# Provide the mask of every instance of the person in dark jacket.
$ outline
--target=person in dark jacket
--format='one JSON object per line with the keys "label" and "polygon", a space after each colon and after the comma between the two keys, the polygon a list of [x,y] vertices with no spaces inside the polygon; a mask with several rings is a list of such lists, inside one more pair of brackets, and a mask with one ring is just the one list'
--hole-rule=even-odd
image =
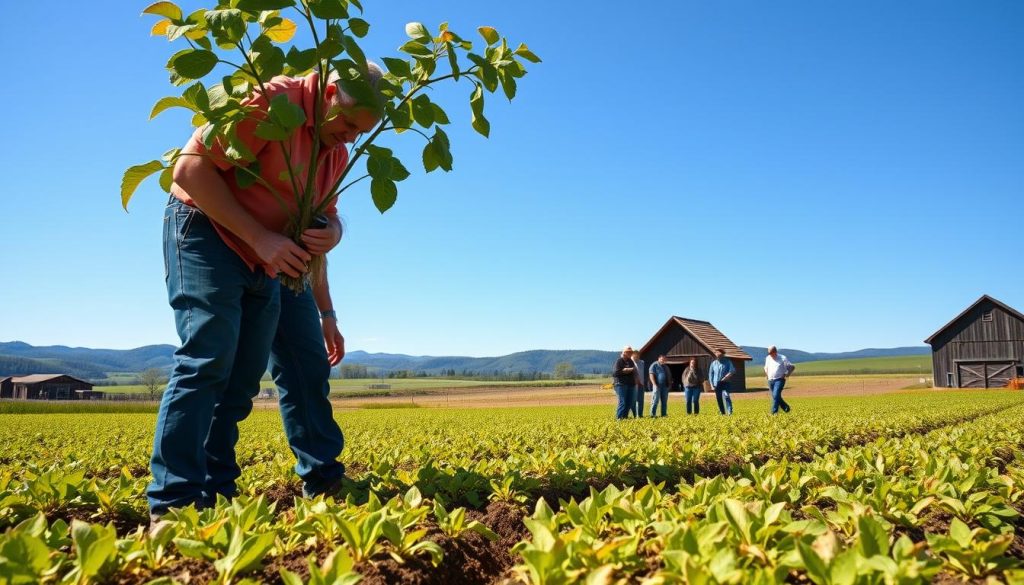
{"label": "person in dark jacket", "polygon": [[684,390],[684,396],[686,403],[686,410],[687,414],[699,415],[699,400],[704,380],[704,376],[699,367],[696,358],[691,358],[687,367],[682,374],[682,383]]}
{"label": "person in dark jacket", "polygon": [[636,368],[632,360],[633,349],[628,346],[623,349],[620,357],[615,362],[613,368],[613,384],[618,401],[616,411],[616,419],[626,419],[630,411],[631,405],[635,405],[636,377]]}

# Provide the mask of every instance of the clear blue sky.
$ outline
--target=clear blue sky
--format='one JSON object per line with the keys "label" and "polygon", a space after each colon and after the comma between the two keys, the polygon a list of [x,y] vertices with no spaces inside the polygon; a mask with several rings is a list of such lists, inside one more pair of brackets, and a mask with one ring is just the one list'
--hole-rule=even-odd
{"label": "clear blue sky", "polygon": [[[493,136],[486,141],[469,129],[468,85],[449,95],[455,173],[415,174],[402,185],[397,206],[381,217],[365,190],[351,190],[339,205],[349,231],[330,259],[332,287],[349,349],[439,355],[496,355],[528,349],[614,349],[643,342],[672,314],[711,320],[737,343],[829,351],[918,344],[984,292],[1024,310],[1024,20],[1024,2],[1004,1],[714,2],[494,2],[364,0],[372,27],[366,46],[368,56],[394,56],[410,19],[434,26],[446,20],[465,37],[486,23],[541,54],[512,105],[496,97],[487,101]],[[122,170],[182,144],[190,132],[181,113],[146,122],[154,101],[173,92],[163,67],[174,46],[147,34],[153,19],[138,17],[146,2],[107,1],[72,10],[29,1],[10,4],[0,46],[11,66],[0,90],[7,139],[0,143],[0,266],[0,341],[120,348],[177,341],[163,286],[160,235],[165,196],[152,179],[141,188],[125,215],[117,194]],[[415,170],[416,150],[399,148]]]}

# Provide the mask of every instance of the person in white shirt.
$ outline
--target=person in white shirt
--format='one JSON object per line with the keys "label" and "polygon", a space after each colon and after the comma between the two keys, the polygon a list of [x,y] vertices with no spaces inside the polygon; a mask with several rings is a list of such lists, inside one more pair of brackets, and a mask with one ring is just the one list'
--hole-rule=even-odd
{"label": "person in white shirt", "polygon": [[776,414],[780,408],[785,414],[791,411],[790,405],[782,397],[782,392],[788,377],[795,370],[795,366],[783,355],[778,353],[775,345],[769,347],[765,362],[764,369],[768,381],[771,400],[771,414]]}

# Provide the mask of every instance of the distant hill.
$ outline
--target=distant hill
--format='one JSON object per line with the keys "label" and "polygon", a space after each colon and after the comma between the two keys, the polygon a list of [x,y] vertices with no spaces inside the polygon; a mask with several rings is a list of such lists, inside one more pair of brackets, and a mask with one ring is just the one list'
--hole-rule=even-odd
{"label": "distant hill", "polygon": [[57,359],[37,359],[6,356],[0,355],[0,377],[29,375],[43,373],[56,373],[67,374],[77,378],[89,380],[96,380],[106,378],[106,372],[97,368],[93,365],[88,363]]}
{"label": "distant hill", "polygon": [[[839,360],[903,356],[930,355],[930,346],[911,346],[909,347],[885,348],[871,348],[847,352],[832,353],[822,352],[809,352],[785,348],[779,348],[779,352],[786,356],[791,362],[807,362],[829,360]],[[747,346],[741,347],[754,358],[754,362],[763,363],[767,353],[767,348]]]}
{"label": "distant hill", "polygon": [[150,345],[128,350],[97,349],[61,346],[45,346],[37,347],[21,342],[0,342],[0,356],[40,359],[53,359],[91,364],[96,370],[110,372],[136,372],[150,368],[169,368],[172,363],[172,355],[176,347],[169,345]]}
{"label": "distant hill", "polygon": [[[589,350],[532,350],[494,357],[439,356],[416,356],[358,351],[349,351],[343,363],[363,365],[374,371],[407,370],[435,374],[450,370],[480,374],[530,372],[552,373],[557,363],[568,362],[581,374],[607,374],[619,353],[615,351]],[[170,369],[175,347],[170,345],[151,345],[128,350],[94,349],[77,347],[55,346],[36,347],[22,342],[0,342],[0,376],[40,373],[64,373],[94,381],[102,381],[111,373],[121,372],[134,373],[150,368]],[[794,362],[804,362],[871,357],[926,355],[930,352],[927,346],[920,347],[876,348],[838,353],[808,352],[786,348],[779,350]],[[756,362],[762,362],[767,353],[766,348],[743,346]]]}
{"label": "distant hill", "polygon": [[364,365],[369,368],[388,371],[399,370],[423,371],[433,375],[452,368],[457,373],[468,372],[486,374],[497,372],[503,373],[510,372],[553,372],[557,364],[564,362],[571,363],[579,373],[584,374],[609,372],[614,361],[618,356],[619,352],[594,350],[532,350],[495,357],[433,356],[411,356],[402,354],[368,353],[361,351],[352,351],[347,353],[344,363]]}

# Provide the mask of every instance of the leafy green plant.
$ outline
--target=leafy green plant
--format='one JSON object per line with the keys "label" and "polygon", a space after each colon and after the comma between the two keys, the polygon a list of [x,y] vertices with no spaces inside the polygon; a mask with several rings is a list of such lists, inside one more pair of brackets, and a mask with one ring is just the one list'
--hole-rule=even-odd
{"label": "leafy green plant", "polygon": [[308,559],[310,578],[305,583],[300,576],[286,569],[281,569],[280,574],[285,585],[355,585],[361,580],[362,576],[352,570],[354,564],[346,549],[341,548],[333,551],[325,560],[322,566],[318,566],[313,558]]}
{"label": "leafy green plant", "polygon": [[63,579],[67,582],[84,585],[99,580],[98,578],[112,571],[117,565],[116,531],[112,523],[105,526],[95,525],[75,520],[71,523],[71,534],[74,553],[72,560],[73,570]]}
{"label": "leafy green plant", "polygon": [[973,578],[981,578],[996,572],[1021,566],[1022,561],[1004,555],[1014,540],[1011,534],[995,534],[984,528],[971,528],[957,518],[953,518],[948,535],[927,535],[928,543],[931,549],[945,559],[947,565],[956,571]]}
{"label": "leafy green plant", "polygon": [[465,532],[474,532],[490,540],[498,540],[500,537],[484,524],[476,520],[467,521],[465,508],[460,507],[448,512],[440,501],[435,501],[434,508],[434,513],[439,526],[444,534],[452,538],[460,538]]}
{"label": "leafy green plant", "polygon": [[[202,139],[207,147],[220,142],[241,187],[257,183],[272,193],[291,218],[287,231],[295,238],[344,191],[368,178],[374,203],[383,214],[397,201],[397,183],[406,179],[410,173],[392,150],[375,143],[381,135],[408,133],[423,138],[422,163],[425,172],[453,169],[449,136],[441,127],[450,123],[447,113],[425,91],[445,82],[467,81],[471,87],[469,99],[472,127],[486,138],[491,126],[484,114],[484,95],[501,89],[510,101],[517,95],[518,80],[526,74],[525,62],[541,61],[524,43],[514,47],[491,26],[478,27],[483,49],[475,52],[473,43],[441,24],[433,34],[422,23],[412,22],[406,26],[407,41],[399,48],[403,58],[384,57],[387,75],[372,88],[365,54],[358,40],[368,34],[371,25],[356,15],[363,10],[358,0],[218,0],[215,6],[186,14],[173,2],[159,1],[142,11],[159,18],[151,33],[188,45],[171,56],[167,63],[171,84],[185,87],[180,96],[162,97],[153,108],[151,118],[175,106],[193,112],[193,125],[207,127]],[[340,112],[325,112],[329,72],[336,72],[341,88],[380,121],[356,146],[339,178],[325,193],[315,193],[320,150],[316,145],[308,161],[292,161],[288,141],[297,129],[307,124],[315,135]],[[307,120],[304,110],[283,96],[269,97],[265,85],[276,75],[303,75],[315,70],[321,72],[313,120]],[[255,134],[281,150],[287,165],[286,177],[262,177],[254,156],[239,138],[239,127],[248,121],[257,123]],[[160,187],[169,192],[173,179],[173,169],[183,152],[172,148],[162,158],[128,168],[124,174],[121,189],[122,204],[126,206],[141,180],[160,172]],[[308,29],[313,46],[285,45],[294,38],[299,21]],[[298,207],[291,210],[288,195],[274,184],[280,180],[290,187]],[[353,170],[360,164],[366,164],[362,171]],[[247,99],[255,94],[264,101]]]}

